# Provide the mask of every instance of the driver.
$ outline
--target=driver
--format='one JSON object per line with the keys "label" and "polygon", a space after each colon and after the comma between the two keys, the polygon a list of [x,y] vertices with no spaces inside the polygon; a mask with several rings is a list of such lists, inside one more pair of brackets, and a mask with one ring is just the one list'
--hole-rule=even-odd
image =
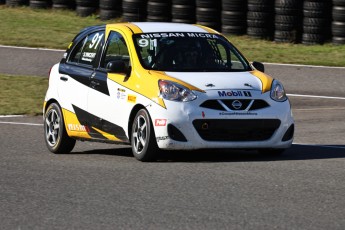
{"label": "driver", "polygon": [[196,68],[200,67],[197,65],[199,65],[201,57],[201,50],[200,45],[199,43],[194,41],[195,42],[192,42],[186,43],[178,47],[177,48],[177,52],[178,54],[176,60],[177,63],[180,68],[189,69]]}

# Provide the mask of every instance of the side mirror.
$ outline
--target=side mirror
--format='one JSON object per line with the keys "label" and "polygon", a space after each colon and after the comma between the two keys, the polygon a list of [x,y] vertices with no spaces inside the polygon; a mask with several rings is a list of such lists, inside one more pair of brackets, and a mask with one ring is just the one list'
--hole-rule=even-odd
{"label": "side mirror", "polygon": [[265,70],[265,68],[263,64],[263,63],[255,61],[251,64],[256,68],[254,69],[256,69],[262,72],[266,71]]}
{"label": "side mirror", "polygon": [[107,64],[106,69],[108,73],[126,73],[127,75],[128,69],[125,62],[121,60],[117,60],[115,61],[111,61]]}

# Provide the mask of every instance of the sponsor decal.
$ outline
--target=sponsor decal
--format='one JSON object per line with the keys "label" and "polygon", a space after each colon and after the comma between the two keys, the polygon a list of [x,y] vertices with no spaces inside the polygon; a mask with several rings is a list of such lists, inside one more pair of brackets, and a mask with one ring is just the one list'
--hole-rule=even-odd
{"label": "sponsor decal", "polygon": [[220,112],[219,115],[224,116],[233,115],[237,115],[241,116],[242,115],[246,116],[247,115],[251,115],[255,116],[259,114],[255,113],[249,112],[241,112],[243,113],[239,112]]}
{"label": "sponsor decal", "polygon": [[83,61],[92,62],[96,55],[96,53],[88,52],[83,52],[82,57],[82,59]]}
{"label": "sponsor decal", "polygon": [[155,119],[155,126],[166,126],[167,122],[167,119]]}
{"label": "sponsor decal", "polygon": [[233,90],[231,91],[218,91],[219,96],[222,97],[252,97],[251,93],[250,91],[246,91],[236,90],[238,91]]}
{"label": "sponsor decal", "polygon": [[128,95],[127,100],[127,101],[132,103],[136,103],[136,96],[132,95]]}
{"label": "sponsor decal", "polygon": [[156,137],[156,140],[157,142],[162,141],[169,139],[169,136],[162,136],[160,137]]}
{"label": "sponsor decal", "polygon": [[125,99],[126,97],[125,90],[123,89],[118,88],[117,97],[117,99]]}
{"label": "sponsor decal", "polygon": [[70,131],[81,131],[86,132],[87,130],[87,129],[84,125],[76,124],[68,124],[67,126]]}
{"label": "sponsor decal", "polygon": [[160,38],[177,37],[185,37],[210,38],[218,38],[218,36],[214,34],[204,33],[193,33],[187,32],[189,33],[181,32],[178,33],[174,32],[167,32],[163,33],[152,33],[140,34],[141,38]]}

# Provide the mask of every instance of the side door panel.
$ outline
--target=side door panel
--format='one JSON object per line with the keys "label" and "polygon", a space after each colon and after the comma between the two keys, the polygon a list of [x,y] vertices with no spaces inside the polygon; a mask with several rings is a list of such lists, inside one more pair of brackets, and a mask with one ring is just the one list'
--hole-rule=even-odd
{"label": "side door panel", "polygon": [[[95,115],[99,120],[94,120],[92,126],[95,133],[101,134],[100,138],[110,139],[111,140],[128,142],[128,139],[126,135],[125,129],[127,129],[127,124],[121,123],[120,118],[122,118],[124,109],[123,105],[126,101],[124,97],[123,98],[124,92],[119,91],[119,87],[114,86],[114,81],[109,82],[108,75],[106,68],[107,63],[112,60],[120,60],[125,59],[129,64],[129,57],[127,47],[124,41],[121,40],[121,35],[115,32],[111,32],[107,43],[104,49],[104,53],[100,60],[100,65],[91,76],[90,83],[90,87],[88,93],[88,112]],[[121,94],[121,97],[118,95]]]}
{"label": "side door panel", "polygon": [[[92,116],[89,116],[87,110],[88,104],[87,102],[90,85],[91,77],[94,72],[97,61],[97,55],[104,33],[104,29],[100,30],[92,31],[80,38],[72,48],[71,52],[68,58],[60,63],[59,71],[60,75],[61,91],[59,94],[62,102],[62,106],[67,110],[68,116],[65,116],[65,121],[67,129],[70,135],[85,137],[85,135],[90,133],[89,127],[92,122]],[[78,134],[82,132],[84,134]],[[90,135],[86,136],[90,138]]]}

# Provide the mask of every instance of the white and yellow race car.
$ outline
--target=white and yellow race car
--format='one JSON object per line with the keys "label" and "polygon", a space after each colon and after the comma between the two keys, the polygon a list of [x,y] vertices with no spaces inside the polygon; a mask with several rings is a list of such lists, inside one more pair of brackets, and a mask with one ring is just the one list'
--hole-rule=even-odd
{"label": "white and yellow race car", "polygon": [[173,23],[123,23],[89,27],[83,30],[73,39],[60,63],[53,66],[50,73],[49,84],[43,107],[45,140],[49,150],[54,153],[67,153],[73,150],[76,140],[86,140],[127,144],[131,144],[134,157],[141,161],[155,161],[160,150],[188,150],[212,148],[253,149],[266,153],[278,154],[292,145],[294,131],[294,122],[291,111],[291,107],[282,84],[264,73],[264,65],[258,62],[249,63],[235,47],[218,32],[204,26]]}

